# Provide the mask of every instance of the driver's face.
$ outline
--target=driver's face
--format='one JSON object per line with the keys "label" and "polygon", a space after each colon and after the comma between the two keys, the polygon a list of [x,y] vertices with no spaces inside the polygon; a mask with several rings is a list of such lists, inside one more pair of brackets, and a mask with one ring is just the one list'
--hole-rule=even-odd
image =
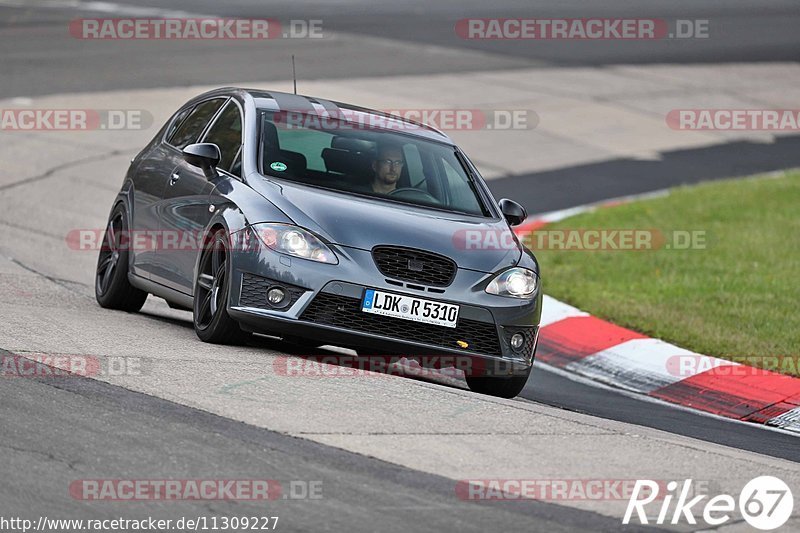
{"label": "driver's face", "polygon": [[392,148],[382,150],[376,159],[373,163],[373,168],[379,181],[387,185],[394,185],[398,181],[404,165],[404,159],[401,150]]}

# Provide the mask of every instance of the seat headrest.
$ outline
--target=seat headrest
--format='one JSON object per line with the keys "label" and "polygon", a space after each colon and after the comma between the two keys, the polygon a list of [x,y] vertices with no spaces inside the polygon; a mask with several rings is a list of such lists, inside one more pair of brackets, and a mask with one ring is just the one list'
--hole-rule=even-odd
{"label": "seat headrest", "polygon": [[333,172],[346,175],[359,180],[371,179],[373,174],[371,157],[364,154],[333,148],[324,148],[321,154],[328,172]]}
{"label": "seat headrest", "polygon": [[344,174],[349,174],[353,173],[353,162],[354,154],[345,150],[343,150],[332,148],[326,148],[321,151],[321,156],[328,172],[334,172]]}
{"label": "seat headrest", "polygon": [[331,144],[332,148],[333,148],[364,154],[371,154],[375,151],[375,146],[373,142],[361,139],[357,139],[341,136],[337,136],[332,139]]}

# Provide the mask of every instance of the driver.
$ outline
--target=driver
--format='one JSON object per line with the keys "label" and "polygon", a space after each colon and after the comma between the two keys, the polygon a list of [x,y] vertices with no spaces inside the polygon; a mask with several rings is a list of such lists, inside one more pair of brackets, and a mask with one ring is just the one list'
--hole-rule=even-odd
{"label": "driver", "polygon": [[370,185],[374,193],[386,194],[390,193],[396,189],[399,178],[405,164],[403,153],[400,145],[387,144],[379,145],[376,157],[372,164],[373,169],[375,174]]}

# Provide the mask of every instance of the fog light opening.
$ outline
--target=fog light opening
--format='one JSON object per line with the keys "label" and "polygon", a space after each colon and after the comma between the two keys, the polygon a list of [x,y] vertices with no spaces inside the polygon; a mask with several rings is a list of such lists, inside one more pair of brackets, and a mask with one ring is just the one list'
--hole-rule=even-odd
{"label": "fog light opening", "polygon": [[273,287],[268,290],[267,295],[267,299],[270,304],[274,306],[278,306],[282,304],[286,297],[286,293],[284,289],[280,287]]}
{"label": "fog light opening", "polygon": [[512,348],[516,351],[520,350],[523,346],[525,341],[525,336],[521,333],[516,333],[511,337],[510,342]]}

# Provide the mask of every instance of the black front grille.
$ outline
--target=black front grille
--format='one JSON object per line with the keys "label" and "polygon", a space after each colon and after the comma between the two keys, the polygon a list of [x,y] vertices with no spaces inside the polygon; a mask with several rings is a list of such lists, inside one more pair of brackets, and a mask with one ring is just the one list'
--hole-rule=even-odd
{"label": "black front grille", "polygon": [[455,275],[457,267],[454,261],[444,256],[430,252],[409,248],[389,246],[378,246],[373,249],[372,255],[378,269],[387,277],[413,282],[425,285],[440,286],[449,286]]}
{"label": "black front grille", "polygon": [[[239,304],[242,306],[266,309],[274,309],[287,310],[296,302],[305,291],[305,289],[292,285],[247,273],[243,273],[241,291],[239,300]],[[268,303],[267,298],[267,289],[274,285],[279,285],[287,290],[290,299],[288,303],[278,308]]]}
{"label": "black front grille", "polygon": [[459,318],[457,328],[452,328],[410,321],[397,318],[375,315],[361,311],[361,299],[352,298],[324,293],[320,293],[311,303],[300,318],[315,323],[339,327],[362,332],[382,335],[404,341],[418,342],[453,349],[460,349],[458,340],[469,344],[464,350],[482,354],[500,356],[501,352],[496,328],[494,324]]}

